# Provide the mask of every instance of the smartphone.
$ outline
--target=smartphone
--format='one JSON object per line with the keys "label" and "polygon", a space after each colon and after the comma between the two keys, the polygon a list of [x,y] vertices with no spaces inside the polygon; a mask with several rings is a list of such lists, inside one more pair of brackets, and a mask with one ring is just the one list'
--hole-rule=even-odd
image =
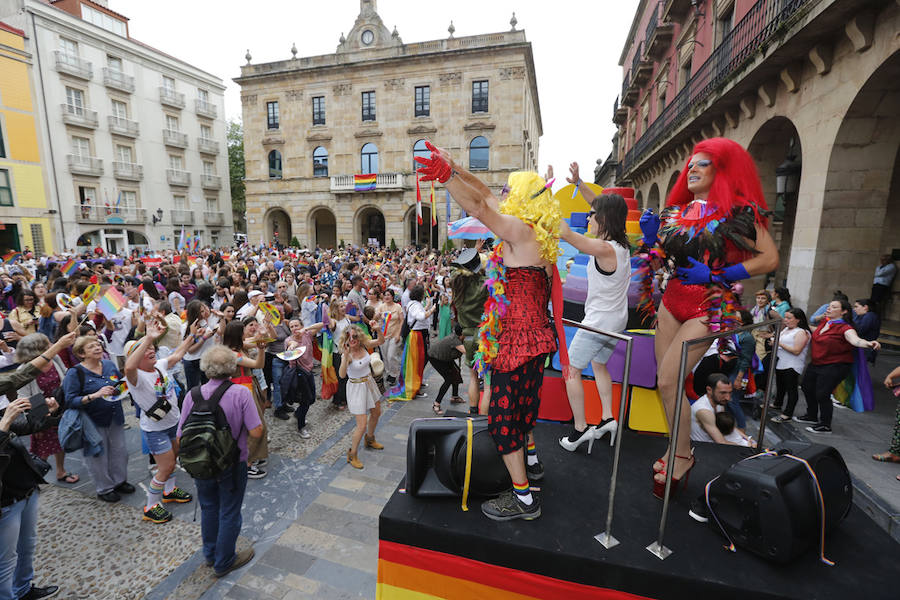
{"label": "smartphone", "polygon": [[33,418],[41,419],[49,415],[49,408],[46,403],[43,393],[39,393],[32,395],[29,399],[30,407],[29,411]]}

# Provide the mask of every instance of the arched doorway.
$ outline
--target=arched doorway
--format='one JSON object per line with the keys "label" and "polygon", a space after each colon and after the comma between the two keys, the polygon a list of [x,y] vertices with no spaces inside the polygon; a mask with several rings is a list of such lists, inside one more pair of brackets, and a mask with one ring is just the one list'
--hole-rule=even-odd
{"label": "arched doorway", "polygon": [[282,209],[272,209],[266,217],[265,234],[265,238],[267,242],[278,244],[285,246],[289,246],[292,238],[292,231],[290,218],[286,212]]}
{"label": "arched doorway", "polygon": [[648,194],[647,203],[641,207],[644,208],[649,208],[657,209],[659,205],[660,200],[659,195],[659,188],[657,184],[653,183]]}
{"label": "arched doorway", "polygon": [[665,197],[661,198],[661,202],[659,207],[660,211],[664,207],[668,197],[678,178],[681,172],[677,170],[672,173],[669,179],[666,190]]}
{"label": "arched doorway", "polygon": [[414,206],[409,209],[404,220],[408,234],[408,239],[419,248],[439,248],[440,244],[439,231],[439,225],[431,226],[431,213],[430,206],[423,202],[422,207],[422,224],[417,226],[416,210]]}
{"label": "arched doorway", "polygon": [[638,206],[640,207],[644,206],[643,196],[642,191],[638,190],[636,190],[635,195],[635,199]]}
{"label": "arched doorway", "polygon": [[309,243],[310,247],[333,248],[337,247],[336,221],[334,213],[329,209],[325,207],[319,207],[314,209],[310,212],[308,230],[310,232],[309,239]]}
{"label": "arched doorway", "polygon": [[385,221],[383,213],[377,207],[369,206],[358,211],[354,228],[357,236],[357,244],[361,246],[368,246],[370,243],[377,242],[378,246],[383,248],[386,244],[385,235]]}
{"label": "arched doorway", "polygon": [[748,149],[756,164],[767,206],[773,213],[770,226],[770,233],[779,250],[779,266],[774,275],[775,286],[786,286],[795,227],[802,162],[802,151],[799,134],[793,123],[785,117],[774,117],[762,125],[749,144]]}

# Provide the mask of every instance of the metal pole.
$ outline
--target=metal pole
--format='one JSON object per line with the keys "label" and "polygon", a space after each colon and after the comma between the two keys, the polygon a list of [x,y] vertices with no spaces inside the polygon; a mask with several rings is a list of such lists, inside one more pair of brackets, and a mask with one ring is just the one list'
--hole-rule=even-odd
{"label": "metal pole", "polygon": [[620,453],[624,427],[624,421],[625,411],[628,395],[627,391],[629,382],[633,344],[633,338],[629,338],[627,341],[623,376],[621,386],[620,407],[618,417],[618,424],[614,453],[614,458],[610,483],[609,496],[605,531],[595,536],[595,537],[607,550],[619,544],[618,540],[610,534],[614,510],[614,502],[617,483],[617,474],[619,466]]}
{"label": "metal pole", "polygon": [[758,437],[756,448],[758,452],[762,452],[765,448],[763,442],[766,428],[767,416],[767,410],[774,385],[775,377],[776,356],[779,345],[781,329],[782,329],[780,322],[775,328],[772,350],[770,354],[770,359],[769,372],[767,376],[767,381],[760,418]]}
{"label": "metal pole", "polygon": [[681,356],[677,386],[677,393],[667,461],[666,476],[666,482],[659,528],[658,539],[647,547],[647,550],[663,560],[673,553],[663,543],[667,519],[671,486],[673,477],[677,443],[680,426],[681,413],[684,399],[684,382],[686,371],[688,350],[691,341],[686,340],[682,342]]}

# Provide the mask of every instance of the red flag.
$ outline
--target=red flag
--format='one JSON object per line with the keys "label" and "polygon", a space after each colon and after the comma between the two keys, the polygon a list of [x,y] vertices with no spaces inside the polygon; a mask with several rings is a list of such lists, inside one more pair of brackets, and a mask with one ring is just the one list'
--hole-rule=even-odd
{"label": "red flag", "polygon": [[421,205],[422,201],[419,180],[419,175],[417,171],[416,178],[416,190],[417,194],[416,209],[417,221],[419,225],[423,224],[422,212]]}

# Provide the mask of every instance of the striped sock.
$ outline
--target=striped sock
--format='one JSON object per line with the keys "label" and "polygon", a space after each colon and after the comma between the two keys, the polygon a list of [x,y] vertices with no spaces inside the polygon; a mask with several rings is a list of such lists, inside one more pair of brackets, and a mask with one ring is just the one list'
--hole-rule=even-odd
{"label": "striped sock", "polygon": [[514,491],[516,495],[520,501],[527,505],[532,505],[533,499],[527,479],[524,483],[518,484],[520,483],[513,482]]}
{"label": "striped sock", "polygon": [[166,481],[164,489],[166,495],[171,494],[174,490],[176,486],[176,478],[173,472]]}
{"label": "striped sock", "polygon": [[538,463],[538,458],[536,449],[534,441],[527,443],[526,452],[526,458],[528,466],[534,465]]}
{"label": "striped sock", "polygon": [[163,492],[165,486],[165,482],[159,482],[154,476],[149,483],[147,495],[147,502],[145,510],[148,510],[160,502]]}

